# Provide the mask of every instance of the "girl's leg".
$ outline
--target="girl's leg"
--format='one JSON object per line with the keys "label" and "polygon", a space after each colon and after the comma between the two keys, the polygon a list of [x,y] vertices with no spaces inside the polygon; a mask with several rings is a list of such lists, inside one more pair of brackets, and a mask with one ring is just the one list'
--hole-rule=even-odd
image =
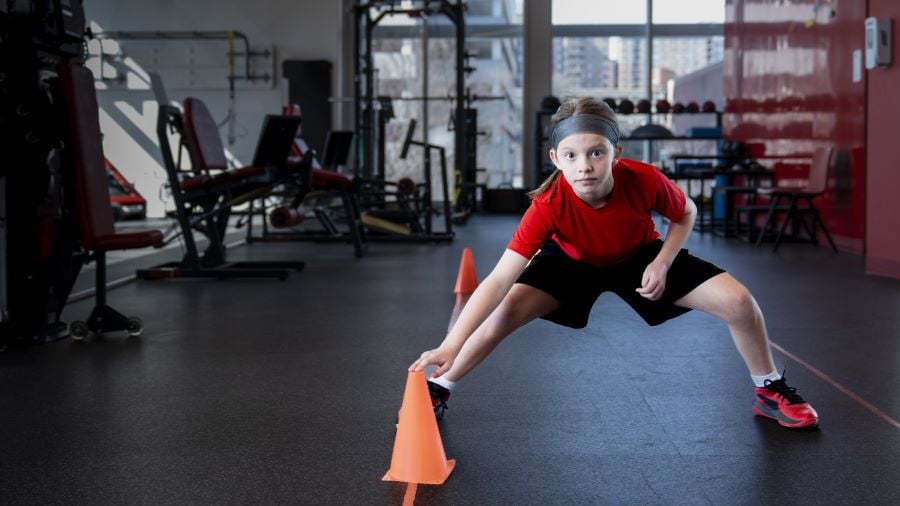
{"label": "girl's leg", "polygon": [[450,370],[443,375],[446,379],[455,382],[460,380],[491,353],[496,346],[508,335],[526,323],[549,313],[556,309],[560,304],[557,300],[545,292],[529,285],[516,283],[499,305],[485,321],[469,338],[463,345]]}
{"label": "girl's leg", "polygon": [[676,305],[704,311],[720,318],[726,322],[736,346],[752,375],[761,376],[773,372],[775,368],[770,349],[764,318],[760,309],[754,298],[744,286],[728,273],[722,273],[711,278],[675,302]]}

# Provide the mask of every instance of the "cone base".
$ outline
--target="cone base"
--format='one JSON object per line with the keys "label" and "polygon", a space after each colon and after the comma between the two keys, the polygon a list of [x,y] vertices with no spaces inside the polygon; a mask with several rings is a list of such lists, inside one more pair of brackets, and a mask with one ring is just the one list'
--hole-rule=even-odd
{"label": "cone base", "polygon": [[391,476],[391,472],[390,469],[382,479],[382,481],[391,481],[413,483],[435,485],[440,485],[444,483],[451,473],[454,468],[456,463],[455,459],[448,459],[446,469],[446,474],[433,480],[412,480],[396,478]]}

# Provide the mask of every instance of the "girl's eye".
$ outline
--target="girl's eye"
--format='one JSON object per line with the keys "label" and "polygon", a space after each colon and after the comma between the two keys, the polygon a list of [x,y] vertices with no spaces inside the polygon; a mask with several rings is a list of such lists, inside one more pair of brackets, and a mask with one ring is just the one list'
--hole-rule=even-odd
{"label": "girl's eye", "polygon": [[591,156],[595,158],[599,158],[604,156],[606,154],[601,150],[594,150],[591,152]]}
{"label": "girl's eye", "polygon": [[568,153],[564,153],[563,157],[567,160],[572,160],[575,158],[575,154],[570,152],[566,152]]}

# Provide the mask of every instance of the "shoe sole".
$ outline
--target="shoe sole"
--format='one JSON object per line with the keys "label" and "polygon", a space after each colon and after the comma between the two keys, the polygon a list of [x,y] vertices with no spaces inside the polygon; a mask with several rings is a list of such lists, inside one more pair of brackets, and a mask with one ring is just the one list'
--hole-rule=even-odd
{"label": "shoe sole", "polygon": [[755,404],[752,408],[755,415],[775,420],[780,425],[787,428],[795,429],[812,428],[818,426],[818,419],[814,418],[805,420],[794,420],[786,416],[779,411],[766,408]]}

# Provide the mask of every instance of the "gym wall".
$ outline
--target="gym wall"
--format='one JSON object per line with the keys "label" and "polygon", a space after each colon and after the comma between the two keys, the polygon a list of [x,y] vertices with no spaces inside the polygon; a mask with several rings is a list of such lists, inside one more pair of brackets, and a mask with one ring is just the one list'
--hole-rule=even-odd
{"label": "gym wall", "polygon": [[[95,0],[85,4],[86,16],[96,31],[240,31],[248,37],[252,51],[274,49],[274,57],[253,72],[274,74],[269,82],[237,82],[235,95],[234,156],[247,164],[252,157],[260,126],[265,115],[279,112],[287,99],[286,87],[281,82],[281,63],[285,60],[325,60],[338,63],[341,33],[340,20],[342,2],[303,0],[256,0],[249,9],[247,3],[200,0],[189,2],[169,0],[150,2],[111,0]],[[109,81],[99,85],[98,101],[100,105],[105,154],[136,186],[147,199],[149,216],[162,216],[166,208],[158,196],[165,176],[155,131],[157,107],[148,85],[141,75],[146,67],[157,67],[170,82],[165,83],[169,99],[180,101],[191,95],[205,101],[218,123],[228,117],[229,101],[227,61],[228,41],[130,42],[122,39],[119,56],[106,62],[118,65],[125,82]],[[228,145],[229,127],[223,124],[220,131],[223,144]],[[104,43],[104,52],[116,52],[115,43]],[[237,51],[242,51],[242,45],[235,45]]]}
{"label": "gym wall", "polygon": [[890,67],[873,69],[865,72],[867,77],[866,150],[867,161],[866,200],[866,236],[865,249],[866,272],[900,279],[900,237],[897,233],[900,228],[900,201],[897,197],[897,192],[900,187],[900,171],[897,164],[900,159],[900,145],[897,134],[898,109],[898,92],[900,85],[900,4],[894,0],[869,0],[869,16],[893,20],[892,52],[893,62]]}
{"label": "gym wall", "polygon": [[853,81],[853,51],[864,47],[864,19],[866,15],[866,2],[857,0],[833,0],[816,8],[819,2],[791,3],[763,3],[752,0],[735,0],[726,8],[724,74],[725,113],[723,120],[725,138],[765,144],[765,156],[810,153],[817,147],[834,146],[839,152],[840,161],[836,166],[829,189],[818,206],[839,249],[858,253],[863,251],[866,170],[865,143],[866,73],[863,69],[860,81]]}

